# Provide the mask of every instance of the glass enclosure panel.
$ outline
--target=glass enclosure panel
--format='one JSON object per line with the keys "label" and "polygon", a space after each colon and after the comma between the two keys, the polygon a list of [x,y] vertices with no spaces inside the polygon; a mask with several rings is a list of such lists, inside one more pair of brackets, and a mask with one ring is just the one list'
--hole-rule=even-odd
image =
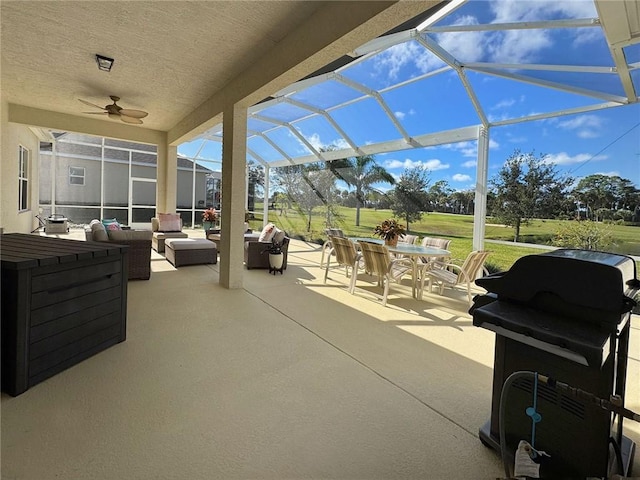
{"label": "glass enclosure panel", "polygon": [[101,158],[102,152],[101,147],[97,146],[92,146],[76,144],[69,143],[60,141],[56,146],[56,153],[59,155],[75,155],[80,156],[97,158],[97,159]]}
{"label": "glass enclosure panel", "polygon": [[105,187],[104,198],[104,206],[117,206],[124,207],[128,206],[129,196],[129,168],[127,164],[111,162],[105,162],[104,167],[104,183]]}
{"label": "glass enclosure panel", "polygon": [[50,204],[52,199],[51,195],[52,191],[51,173],[52,157],[50,154],[43,154],[42,151],[39,157],[40,164],[39,169],[39,200],[41,204]]}
{"label": "glass enclosure panel", "polygon": [[157,169],[155,165],[132,165],[131,169],[131,173],[132,177],[136,177],[152,179],[157,179]]}
{"label": "glass enclosure panel", "polygon": [[156,204],[156,182],[144,182],[132,180],[132,205],[143,205],[147,206]]}
{"label": "glass enclosure panel", "polygon": [[105,208],[103,211],[103,218],[107,218],[109,219],[116,218],[118,222],[122,225],[129,225],[128,216],[128,209]]}
{"label": "glass enclosure panel", "polygon": [[104,151],[105,159],[118,160],[125,162],[129,161],[129,151],[120,150],[105,148]]}
{"label": "glass enclosure panel", "polygon": [[[101,189],[102,181],[101,162],[95,159],[73,158],[61,156],[56,156],[55,200],[56,204],[67,205],[100,205],[101,201]],[[84,185],[72,185],[69,181],[69,174],[71,167],[84,169]]]}
{"label": "glass enclosure panel", "polygon": [[[193,208],[193,170],[179,169],[177,173],[177,195],[176,204],[178,209]],[[203,203],[204,205],[204,199],[202,199]]]}
{"label": "glass enclosure panel", "polygon": [[150,223],[152,217],[156,216],[156,208],[132,208],[132,219],[130,223]]}
{"label": "glass enclosure panel", "polygon": [[100,219],[100,209],[96,207],[56,207],[56,214],[60,214],[67,218],[69,223],[77,225],[88,225],[92,219]]}

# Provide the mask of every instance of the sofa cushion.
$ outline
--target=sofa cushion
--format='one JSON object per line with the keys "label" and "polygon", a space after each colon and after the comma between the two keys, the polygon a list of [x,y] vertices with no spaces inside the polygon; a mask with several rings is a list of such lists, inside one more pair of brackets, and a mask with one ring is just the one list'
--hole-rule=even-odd
{"label": "sofa cushion", "polygon": [[109,238],[105,227],[103,223],[97,220],[91,222],[90,226],[91,226],[92,237],[93,241],[100,241],[105,242],[109,240]]}
{"label": "sofa cushion", "polygon": [[159,225],[158,227],[158,231],[163,232],[181,232],[181,223],[179,214],[169,214],[159,213],[158,216]]}
{"label": "sofa cushion", "polygon": [[272,239],[276,232],[276,228],[274,224],[273,223],[270,223],[266,224],[261,233],[259,237],[259,241],[262,242],[271,242]]}
{"label": "sofa cushion", "polygon": [[148,230],[113,230],[108,232],[108,239],[113,242],[122,241],[120,242],[135,240],[151,240],[152,236],[152,232]]}

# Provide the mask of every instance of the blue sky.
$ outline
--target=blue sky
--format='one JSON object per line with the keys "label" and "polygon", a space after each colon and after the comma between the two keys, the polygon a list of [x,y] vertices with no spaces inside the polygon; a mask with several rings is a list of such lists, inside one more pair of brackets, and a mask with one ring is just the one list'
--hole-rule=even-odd
{"label": "blue sky", "polygon": [[[481,69],[465,69],[466,79],[488,120],[494,122],[569,109],[603,104],[610,98],[624,96],[624,90],[617,74],[509,68],[503,64],[609,67],[615,66],[601,28],[551,28],[487,31],[430,32],[425,39],[436,44],[461,63],[479,65]],[[327,111],[354,144],[367,145],[401,139],[400,131],[374,98],[363,98],[362,91],[349,86],[349,82],[377,91],[403,129],[411,137],[480,124],[478,115],[460,77],[422,43],[410,40],[368,57],[340,71],[343,81],[332,79],[289,95],[291,99]],[[544,155],[561,172],[577,179],[592,174],[618,175],[633,181],[640,189],[640,105],[634,104],[490,128],[489,178],[494,176],[507,158],[517,149]],[[478,0],[468,2],[437,23],[435,27],[496,23],[595,18],[597,14],[591,0],[555,1]],[[376,154],[377,161],[398,178],[405,168],[420,167],[429,169],[431,181],[446,180],[454,190],[474,189],[475,184],[477,149],[475,141],[433,147]],[[350,145],[326,118],[286,103],[279,103],[258,114],[289,123],[314,147],[319,149],[332,144],[345,149]],[[289,130],[251,117],[247,127],[266,136],[292,158],[308,155],[311,151]],[[267,162],[282,160],[283,155],[258,135],[248,141],[249,148]],[[544,81],[567,85],[575,91],[567,92],[506,78],[502,75],[520,74]],[[208,142],[200,153],[202,158],[221,159],[221,149],[217,142]],[[640,43],[624,48],[629,63],[640,62]],[[203,141],[195,141],[179,147],[178,152],[193,156]],[[631,72],[636,91],[640,91],[640,68]],[[601,97],[581,94],[580,88],[595,92]],[[495,76],[481,70],[493,64]],[[398,88],[393,86],[414,79]]]}

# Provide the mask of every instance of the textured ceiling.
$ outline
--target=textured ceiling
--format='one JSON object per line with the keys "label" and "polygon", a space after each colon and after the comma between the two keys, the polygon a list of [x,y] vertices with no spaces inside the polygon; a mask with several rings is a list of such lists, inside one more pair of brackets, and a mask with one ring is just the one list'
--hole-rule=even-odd
{"label": "textured ceiling", "polygon": [[[150,115],[144,119],[145,127],[158,130],[168,130],[255,61],[317,10],[323,2],[303,1],[263,2],[235,1],[181,1],[177,2],[113,1],[72,2],[68,1],[2,1],[1,6],[1,85],[4,97],[8,102],[41,109],[77,115],[93,110],[79,102],[79,98],[102,106],[110,103],[109,95],[119,95],[121,107],[148,111]],[[110,73],[99,71],[95,62],[95,53],[115,58],[114,67]]]}

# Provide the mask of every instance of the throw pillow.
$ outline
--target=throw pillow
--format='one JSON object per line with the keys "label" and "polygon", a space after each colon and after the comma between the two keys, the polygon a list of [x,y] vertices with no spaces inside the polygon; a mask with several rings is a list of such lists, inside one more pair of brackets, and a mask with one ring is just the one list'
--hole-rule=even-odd
{"label": "throw pillow", "polygon": [[159,213],[158,216],[159,223],[158,232],[181,232],[181,223],[179,214],[169,214]]}
{"label": "throw pillow", "polygon": [[285,231],[281,230],[280,229],[276,227],[275,230],[272,240],[277,243],[282,244],[283,241],[286,235]]}
{"label": "throw pillow", "polygon": [[272,223],[268,223],[263,229],[260,235],[259,240],[261,242],[271,242],[272,239],[276,232],[276,228],[274,224]]}
{"label": "throw pillow", "polygon": [[116,218],[112,218],[114,219],[102,219],[102,223],[106,229],[109,229],[109,225],[110,225],[114,224],[119,225],[119,224]]}

